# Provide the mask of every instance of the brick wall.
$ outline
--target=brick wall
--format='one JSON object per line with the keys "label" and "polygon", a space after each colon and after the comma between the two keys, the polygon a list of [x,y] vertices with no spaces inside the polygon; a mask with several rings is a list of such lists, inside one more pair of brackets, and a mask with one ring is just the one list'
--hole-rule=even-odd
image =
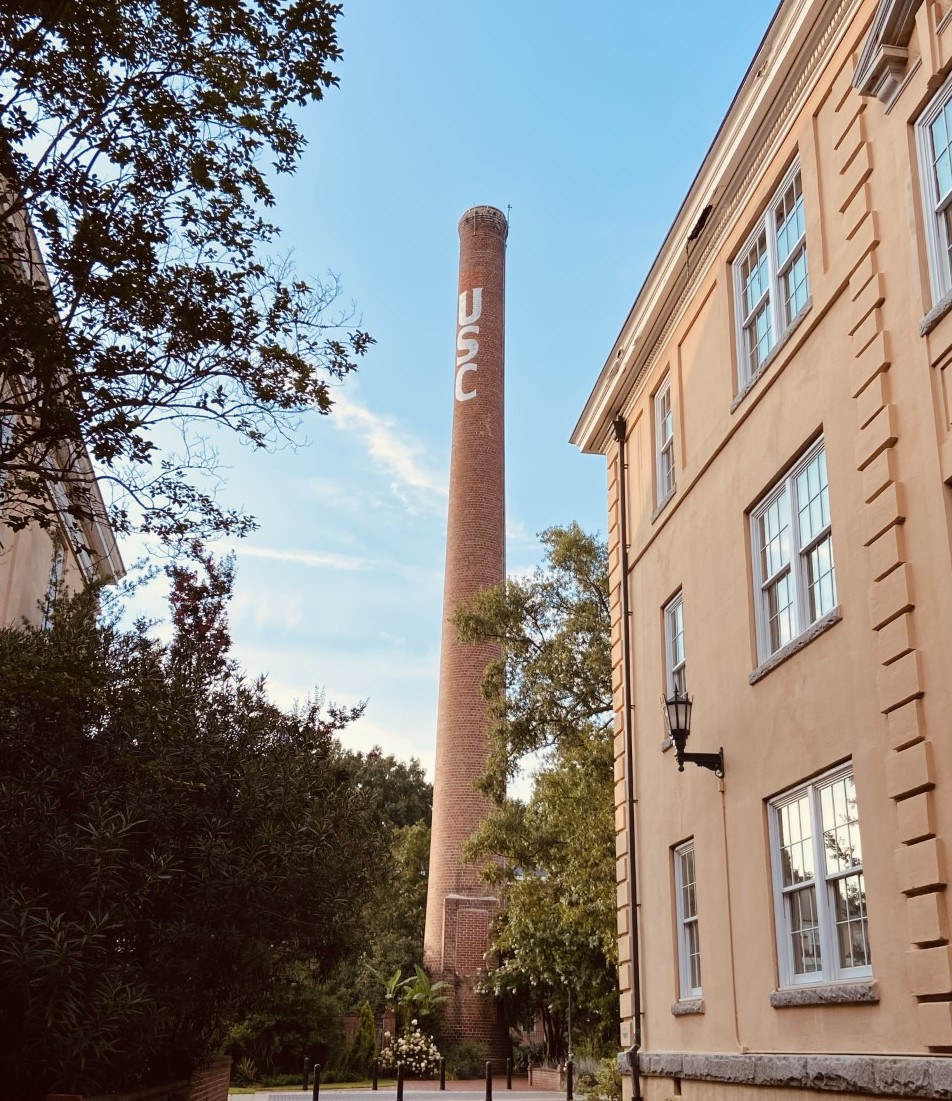
{"label": "brick wall", "polygon": [[231,1059],[220,1061],[194,1071],[190,1079],[131,1092],[98,1096],[94,1098],[85,1098],[81,1095],[47,1094],[47,1101],[227,1101],[230,1082]]}

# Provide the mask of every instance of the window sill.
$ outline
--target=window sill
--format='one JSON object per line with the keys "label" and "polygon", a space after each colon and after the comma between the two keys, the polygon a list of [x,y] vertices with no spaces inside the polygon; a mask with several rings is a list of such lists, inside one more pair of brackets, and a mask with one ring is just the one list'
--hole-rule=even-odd
{"label": "window sill", "polygon": [[875,981],[868,980],[859,982],[847,982],[810,986],[791,987],[771,992],[770,1001],[771,1007],[777,1009],[805,1006],[875,1004],[879,1002],[878,986]]}
{"label": "window sill", "polygon": [[677,1017],[695,1015],[701,1015],[705,1013],[704,1001],[700,998],[693,998],[689,999],[683,999],[671,1005],[671,1014]]}
{"label": "window sill", "polygon": [[803,308],[772,349],[757,370],[744,384],[732,401],[730,407],[730,412],[734,413],[750,391],[771,367],[797,331],[805,318],[810,313],[812,306],[812,297],[807,300]]}
{"label": "window sill", "polygon": [[925,338],[952,309],[952,291],[950,289],[922,319],[919,324],[919,336]]}
{"label": "window sill", "polygon": [[658,505],[655,510],[651,515],[649,523],[653,524],[664,511],[675,496],[676,492],[676,486]]}
{"label": "window sill", "polygon": [[754,685],[778,666],[797,653],[842,619],[842,608],[838,605],[808,627],[805,631],[768,657],[749,674],[748,680],[750,685]]}

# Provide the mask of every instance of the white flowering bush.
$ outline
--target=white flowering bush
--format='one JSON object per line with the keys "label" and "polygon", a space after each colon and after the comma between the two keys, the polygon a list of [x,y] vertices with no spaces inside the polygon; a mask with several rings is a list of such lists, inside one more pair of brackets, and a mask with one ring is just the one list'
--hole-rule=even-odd
{"label": "white flowering bush", "polygon": [[380,1069],[396,1071],[398,1066],[402,1065],[406,1076],[425,1077],[438,1071],[440,1055],[433,1038],[422,1033],[416,1020],[412,1020],[410,1024],[411,1028],[401,1036],[391,1036],[389,1032],[383,1033],[384,1045],[379,1054]]}

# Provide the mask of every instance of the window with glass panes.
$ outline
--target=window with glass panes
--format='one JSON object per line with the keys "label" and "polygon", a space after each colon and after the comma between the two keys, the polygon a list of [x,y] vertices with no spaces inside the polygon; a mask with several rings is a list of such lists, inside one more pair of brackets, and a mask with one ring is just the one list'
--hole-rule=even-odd
{"label": "window with glass panes", "polygon": [[670,378],[666,377],[655,394],[654,402],[655,408],[657,486],[657,497],[659,505],[668,499],[675,489],[674,444],[674,425],[671,398]]}
{"label": "window with glass panes", "polygon": [[792,985],[869,976],[871,965],[861,843],[855,786],[852,769],[848,765],[772,800],[770,828],[781,984]]}
{"label": "window with glass panes", "polygon": [[766,212],[741,250],[733,265],[738,319],[739,384],[742,388],[760,369],[773,347],[803,310],[809,299],[809,287],[802,184],[799,166],[794,165],[771,201]]}
{"label": "window with glass panes", "polygon": [[664,608],[666,658],[665,663],[667,696],[671,696],[676,691],[682,694],[686,692],[686,675],[682,594],[680,593]]}
{"label": "window with glass panes", "polygon": [[760,660],[764,660],[799,635],[836,605],[836,593],[825,448],[821,439],[752,512],[751,519],[757,610],[758,649]]}
{"label": "window with glass panes", "polygon": [[674,849],[679,971],[679,999],[692,998],[701,996],[701,973],[699,944],[694,842],[690,841]]}
{"label": "window with glass panes", "polygon": [[920,176],[923,198],[931,284],[934,302],[952,291],[952,78],[939,91],[916,126],[919,157]]}

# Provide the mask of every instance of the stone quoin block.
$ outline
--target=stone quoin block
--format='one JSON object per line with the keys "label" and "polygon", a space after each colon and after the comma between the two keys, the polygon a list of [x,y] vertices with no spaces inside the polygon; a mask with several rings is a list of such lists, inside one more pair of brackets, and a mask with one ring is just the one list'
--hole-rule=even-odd
{"label": "stone quoin block", "polygon": [[[901,523],[905,520],[905,506],[903,489],[900,483],[891,482],[865,508],[862,515],[863,543],[868,546],[891,526]],[[884,456],[888,456],[892,449],[888,449],[863,471],[864,478],[868,470]]]}
{"label": "stone quoin block", "polygon": [[936,831],[934,809],[934,795],[928,791],[897,802],[897,820],[900,839],[907,845],[935,836]]}
{"label": "stone quoin block", "polygon": [[897,750],[922,740],[926,735],[925,721],[921,702],[917,700],[889,713],[887,717],[887,728],[890,746]]}
{"label": "stone quoin block", "polygon": [[874,252],[870,252],[861,260],[851,275],[849,280],[850,296],[851,300],[855,301],[868,284],[878,274],[877,260]]}
{"label": "stone quoin block", "polygon": [[939,1001],[919,1002],[918,1007],[919,1030],[923,1043],[929,1048],[947,1048],[952,1047],[952,1001]]}
{"label": "stone quoin block", "polygon": [[868,183],[864,183],[849,200],[842,212],[841,231],[846,240],[852,242],[862,228],[871,208],[871,202],[870,187]]}
{"label": "stone quoin block", "polygon": [[[853,331],[851,335],[852,348],[854,356],[858,355],[869,346],[883,327],[881,310],[877,307],[865,315],[863,317]],[[866,223],[867,218],[860,225],[860,231]]]}
{"label": "stone quoin block", "polygon": [[862,471],[863,499],[865,503],[870,503],[887,487],[896,480],[895,470],[896,462],[894,448],[887,448]]}
{"label": "stone quoin block", "polygon": [[884,332],[878,332],[870,343],[857,353],[851,369],[851,390],[853,398],[858,396],[867,385],[876,377],[889,369],[890,359],[888,348],[888,334]]}
{"label": "stone quoin block", "polygon": [[927,948],[915,948],[907,953],[907,971],[909,976],[911,992],[918,997],[926,997],[942,995],[952,995],[952,949],[947,945]]}
{"label": "stone quoin block", "polygon": [[894,405],[890,404],[880,410],[860,433],[856,447],[856,468],[862,470],[886,448],[894,446],[898,438],[897,418]]}
{"label": "stone quoin block", "polygon": [[872,581],[880,581],[902,563],[905,559],[905,551],[901,526],[894,526],[888,529],[868,546],[868,558]]}
{"label": "stone quoin block", "polygon": [[868,595],[871,625],[874,630],[879,630],[893,619],[914,607],[914,601],[911,574],[908,566],[904,564],[889,574],[871,588]]}
{"label": "stone quoin block", "polygon": [[866,284],[856,297],[852,309],[854,320],[849,331],[851,335],[857,331],[862,321],[876,308],[882,305],[885,299],[885,283],[882,273],[878,273],[870,280]]}
{"label": "stone quoin block", "polygon": [[913,613],[909,612],[902,615],[893,620],[878,631],[876,636],[878,659],[883,666],[889,664],[915,648],[913,624]]}
{"label": "stone quoin block", "polygon": [[[888,404],[888,372],[878,372],[855,398],[858,428],[863,429],[877,413]],[[870,286],[881,285],[881,276],[877,276],[874,282]]]}
{"label": "stone quoin block", "polygon": [[865,121],[862,114],[856,116],[843,132],[835,148],[835,156],[834,161],[838,173],[842,174],[859,151],[866,139],[865,130]]}
{"label": "stone quoin block", "polygon": [[895,851],[895,865],[901,891],[906,894],[914,894],[939,889],[946,885],[947,880],[944,851],[940,838],[934,838],[911,845],[902,846]]}
{"label": "stone quoin block", "polygon": [[877,672],[877,689],[880,711],[884,714],[924,694],[919,651],[913,650],[889,665],[880,667]]}
{"label": "stone quoin block", "polygon": [[837,190],[839,198],[838,207],[841,213],[846,209],[850,201],[872,173],[872,155],[871,146],[867,143],[863,143],[837,180]]}
{"label": "stone quoin block", "polygon": [[948,916],[944,892],[933,892],[909,897],[905,900],[910,943],[918,945],[933,944],[949,940]]}
{"label": "stone quoin block", "polygon": [[886,783],[889,796],[894,799],[903,799],[920,792],[932,789],[935,785],[935,775],[931,747],[928,742],[922,741],[891,755],[887,758]]}

